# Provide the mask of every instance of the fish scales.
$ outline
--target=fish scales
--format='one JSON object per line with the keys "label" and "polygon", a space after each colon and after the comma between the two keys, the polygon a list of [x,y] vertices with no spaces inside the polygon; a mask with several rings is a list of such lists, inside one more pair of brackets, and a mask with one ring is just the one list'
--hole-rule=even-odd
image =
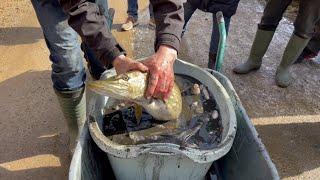
{"label": "fish scales", "polygon": [[182,110],[182,99],[180,90],[178,86],[174,84],[173,88],[167,100],[165,101],[158,99],[152,98],[147,100],[144,95],[147,87],[147,78],[148,74],[138,71],[133,71],[111,77],[105,80],[101,80],[93,81],[88,83],[88,88],[97,93],[106,96],[121,100],[127,101],[131,101],[142,106],[148,113],[158,120],[176,120],[179,116]]}

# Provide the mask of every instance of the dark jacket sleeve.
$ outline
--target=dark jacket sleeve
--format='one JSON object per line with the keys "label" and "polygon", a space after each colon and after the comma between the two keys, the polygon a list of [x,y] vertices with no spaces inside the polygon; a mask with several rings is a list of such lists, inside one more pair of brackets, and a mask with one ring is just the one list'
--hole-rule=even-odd
{"label": "dark jacket sleeve", "polygon": [[98,59],[107,67],[118,55],[125,54],[124,50],[118,43],[111,33],[106,25],[107,22],[105,16],[100,11],[98,6],[94,3],[87,0],[59,0],[60,4],[65,12],[69,15],[69,24],[80,36],[85,43],[96,53]]}
{"label": "dark jacket sleeve", "polygon": [[187,0],[186,4],[187,3],[191,4],[192,6],[197,8],[205,12],[209,12],[215,14],[219,11],[222,11],[223,15],[230,18],[235,14],[240,0]]}
{"label": "dark jacket sleeve", "polygon": [[214,13],[215,15],[218,11],[222,11],[222,12],[225,17],[229,17],[229,18],[235,14],[238,6],[238,4],[240,0],[210,0],[207,2],[209,2],[206,8],[207,8],[208,12]]}
{"label": "dark jacket sleeve", "polygon": [[154,14],[156,25],[156,36],[155,47],[156,51],[158,49],[160,45],[167,45],[172,47],[178,51],[179,49],[181,39],[181,35],[184,22],[184,17],[183,4],[181,0],[150,0],[151,3],[153,7]]}

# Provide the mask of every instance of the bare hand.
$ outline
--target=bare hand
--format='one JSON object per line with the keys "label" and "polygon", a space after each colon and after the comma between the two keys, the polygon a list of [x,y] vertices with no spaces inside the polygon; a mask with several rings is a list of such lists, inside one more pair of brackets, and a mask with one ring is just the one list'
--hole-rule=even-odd
{"label": "bare hand", "polygon": [[117,74],[121,74],[129,71],[138,70],[142,72],[146,72],[148,71],[148,67],[141,63],[137,61],[135,61],[123,55],[119,55],[113,62],[113,65],[117,73]]}
{"label": "bare hand", "polygon": [[146,91],[146,97],[153,97],[166,100],[169,96],[173,87],[174,83],[174,78],[173,65],[174,61],[177,57],[177,51],[169,46],[161,45],[156,53],[147,59],[141,62],[146,66],[147,66],[149,70],[149,74],[148,87]]}

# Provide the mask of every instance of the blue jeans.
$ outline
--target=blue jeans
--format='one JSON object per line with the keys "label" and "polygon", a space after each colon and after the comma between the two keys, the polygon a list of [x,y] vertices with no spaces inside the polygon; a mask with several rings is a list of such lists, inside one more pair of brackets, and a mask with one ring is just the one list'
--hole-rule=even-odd
{"label": "blue jeans", "polygon": [[[218,49],[219,41],[220,34],[219,33],[218,25],[215,14],[212,14],[213,19],[212,32],[211,36],[210,47],[209,52],[214,54],[217,53]],[[187,26],[188,22],[197,8],[188,3],[185,3],[184,6],[184,15],[185,23],[183,27],[182,37],[187,28]],[[231,17],[224,17],[225,22],[225,26],[227,34],[228,34],[229,26]]]}
{"label": "blue jeans", "polygon": [[[37,15],[38,20],[42,28],[45,41],[50,52],[50,56],[49,57],[52,63],[52,72],[51,76],[54,88],[60,91],[65,91],[76,90],[84,86],[84,83],[86,78],[85,69],[83,63],[83,59],[81,55],[81,51],[80,44],[78,40],[78,35],[68,24],[68,15],[64,13],[57,0],[32,0],[33,7]],[[97,0],[97,4],[102,8],[106,9],[104,13],[108,13],[107,9],[107,4],[106,0]],[[100,63],[92,54],[91,63],[93,64]],[[85,55],[87,51],[93,52],[85,46]]]}
{"label": "blue jeans", "polygon": [[[127,0],[128,4],[128,8],[127,12],[128,16],[131,16],[132,17],[136,20],[138,20],[138,0]],[[149,6],[149,10],[150,18],[154,18],[153,9],[153,8],[150,2]]]}

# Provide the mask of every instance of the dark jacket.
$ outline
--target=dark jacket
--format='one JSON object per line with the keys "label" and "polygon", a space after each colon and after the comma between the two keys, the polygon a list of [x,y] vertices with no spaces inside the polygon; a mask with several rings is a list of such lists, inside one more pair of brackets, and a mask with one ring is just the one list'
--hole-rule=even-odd
{"label": "dark jacket", "polygon": [[[80,36],[85,43],[93,50],[104,65],[107,66],[118,56],[125,53],[123,48],[118,43],[105,24],[107,23],[105,18],[98,7],[94,2],[94,0],[59,0],[60,4],[66,13],[70,15],[68,23]],[[160,45],[167,45],[179,50],[180,38],[184,21],[183,6],[181,0],[150,0],[153,7],[154,14],[156,21],[156,36],[155,49],[157,50]]]}
{"label": "dark jacket", "polygon": [[207,12],[214,13],[214,14],[218,12],[218,11],[222,11],[223,15],[227,17],[230,17],[235,14],[240,0],[187,0],[187,4],[188,3],[192,4],[193,7],[196,7],[201,10]]}

